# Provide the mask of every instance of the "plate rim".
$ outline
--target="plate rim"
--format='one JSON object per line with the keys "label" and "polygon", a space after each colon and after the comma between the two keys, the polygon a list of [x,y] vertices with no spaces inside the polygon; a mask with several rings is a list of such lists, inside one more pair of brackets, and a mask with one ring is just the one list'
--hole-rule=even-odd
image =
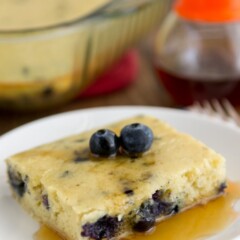
{"label": "plate rim", "polygon": [[154,106],[136,105],[138,106],[132,105],[120,105],[118,106],[106,106],[94,107],[72,110],[63,112],[49,115],[44,117],[39,118],[29,122],[23,124],[8,131],[0,136],[0,144],[6,138],[10,135],[22,129],[30,126],[36,124],[46,121],[61,117],[62,116],[66,116],[70,114],[82,114],[90,112],[98,111],[111,110],[117,110],[124,111],[124,109],[146,109],[156,111],[158,110],[172,114],[176,113],[179,114],[187,115],[191,117],[200,119],[202,121],[208,122],[211,124],[216,124],[227,129],[236,133],[240,134],[240,128],[236,126],[228,124],[228,123],[221,119],[216,118],[212,118],[209,116],[183,109],[172,108],[159,106]]}

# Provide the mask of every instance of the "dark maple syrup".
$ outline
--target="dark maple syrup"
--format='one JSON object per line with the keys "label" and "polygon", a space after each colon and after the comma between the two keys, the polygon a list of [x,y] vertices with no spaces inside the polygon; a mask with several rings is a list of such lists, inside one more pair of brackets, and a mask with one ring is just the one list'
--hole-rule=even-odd
{"label": "dark maple syrup", "polygon": [[[178,214],[174,216],[169,219],[158,224],[152,232],[147,234],[139,234],[133,235],[126,240],[157,240],[161,239],[166,240],[195,240],[204,237],[208,237],[218,233],[224,229],[232,223],[236,219],[240,218],[240,212],[234,211],[234,206],[240,199],[240,183],[235,183],[229,182],[228,187],[226,193],[222,196],[212,201],[205,205],[200,205],[187,211]],[[37,233],[33,236],[35,240],[64,240],[54,232],[45,226],[41,226]]]}
{"label": "dark maple syrup", "polygon": [[156,67],[157,74],[158,74],[162,83],[173,99],[179,106],[185,106],[190,105],[194,103],[195,100],[200,102],[204,100],[218,99],[220,100],[226,98],[235,106],[240,106],[240,75],[239,78],[224,79],[226,78],[220,79],[206,79],[192,78],[171,73],[160,67]]}

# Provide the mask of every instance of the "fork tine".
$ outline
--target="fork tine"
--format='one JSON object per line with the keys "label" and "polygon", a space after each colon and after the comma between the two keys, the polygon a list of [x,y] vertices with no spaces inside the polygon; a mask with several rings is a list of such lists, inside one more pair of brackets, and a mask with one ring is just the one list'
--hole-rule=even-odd
{"label": "fork tine", "polygon": [[193,103],[194,104],[186,108],[189,110],[197,113],[203,113],[203,111],[202,107],[199,102],[196,101]]}
{"label": "fork tine", "polygon": [[236,124],[240,126],[240,117],[239,115],[232,105],[229,101],[230,100],[224,99],[222,102],[223,105],[226,111],[231,118],[233,118],[233,119],[236,123]]}
{"label": "fork tine", "polygon": [[208,101],[206,100],[202,102],[203,106],[203,109],[205,113],[211,116],[215,114],[215,112],[213,108],[214,107],[210,105],[212,104]]}
{"label": "fork tine", "polygon": [[212,102],[212,104],[218,114],[220,115],[222,119],[226,120],[228,119],[228,115],[217,99],[213,99]]}
{"label": "fork tine", "polygon": [[238,113],[227,99],[223,99],[222,101],[216,100],[218,99],[214,99],[210,101],[206,100],[202,102],[197,102],[199,101],[194,102],[194,104],[186,108],[188,109],[188,110],[202,114],[204,114],[215,117],[219,117],[223,120],[230,123],[235,123],[235,124],[240,126],[240,114]]}

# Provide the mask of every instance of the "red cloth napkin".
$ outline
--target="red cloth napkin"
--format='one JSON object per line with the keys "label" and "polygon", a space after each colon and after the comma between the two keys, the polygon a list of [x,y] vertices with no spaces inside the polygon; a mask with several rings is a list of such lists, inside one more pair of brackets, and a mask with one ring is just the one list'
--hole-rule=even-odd
{"label": "red cloth napkin", "polygon": [[88,97],[100,95],[116,91],[123,88],[128,86],[130,84],[136,80],[136,78],[139,68],[139,56],[137,51],[135,50],[131,50],[121,58],[119,62],[112,66],[110,70],[109,70],[99,77],[98,78],[95,82],[82,93],[81,93],[79,97]]}

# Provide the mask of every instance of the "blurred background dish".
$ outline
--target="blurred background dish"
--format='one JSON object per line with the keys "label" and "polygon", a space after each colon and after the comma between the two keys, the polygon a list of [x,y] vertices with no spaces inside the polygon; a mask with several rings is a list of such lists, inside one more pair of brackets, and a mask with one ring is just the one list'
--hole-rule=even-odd
{"label": "blurred background dish", "polygon": [[62,0],[48,0],[47,4],[43,4],[43,2],[38,0],[24,1],[5,0],[1,0],[0,16],[1,20],[0,23],[0,27],[1,31],[13,31],[32,30],[36,29],[49,27],[57,25],[62,24],[70,23],[75,20],[86,16],[94,12],[100,8],[105,6],[114,0],[92,0],[88,1],[82,0],[70,0],[66,1]]}
{"label": "blurred background dish", "polygon": [[[8,9],[10,1],[5,1],[5,12],[0,10],[0,17],[4,18],[0,26],[0,108],[4,109],[23,110],[33,110],[43,108],[48,108],[67,101],[74,98],[87,88],[95,79],[122,56],[133,44],[140,39],[154,26],[159,23],[170,5],[171,1],[157,0],[135,0],[95,1],[95,5],[88,8],[83,8],[78,15],[75,10],[73,16],[66,14],[75,8],[76,0],[63,1],[51,0],[50,6],[44,6],[51,12],[58,11],[54,17],[48,14],[34,17],[33,11],[29,7],[24,10],[25,15],[30,15],[30,19],[20,17],[16,17],[14,21],[8,23],[5,13],[8,11],[12,14],[17,11],[18,7]],[[60,1],[65,6],[59,7]],[[41,9],[37,12],[40,14],[43,7],[41,4]],[[67,12],[64,16],[64,8]],[[41,16],[43,22],[39,21]],[[47,20],[47,15],[51,18]],[[26,1],[26,4],[32,1]],[[24,14],[21,11],[19,15]],[[10,26],[6,29],[7,24]],[[57,4],[58,8],[53,4]],[[84,6],[85,4],[78,3]]]}

